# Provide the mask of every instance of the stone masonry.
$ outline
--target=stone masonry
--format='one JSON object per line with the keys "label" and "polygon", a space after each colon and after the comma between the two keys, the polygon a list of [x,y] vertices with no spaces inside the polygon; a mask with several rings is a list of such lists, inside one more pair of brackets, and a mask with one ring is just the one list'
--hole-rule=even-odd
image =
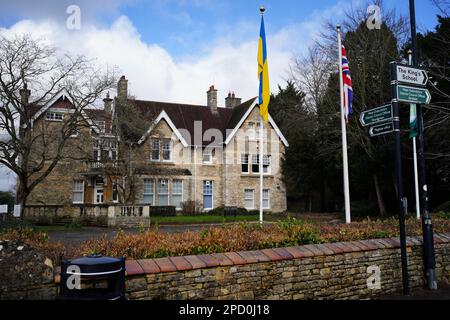
{"label": "stone masonry", "polygon": [[[402,287],[401,277],[400,248],[399,238],[378,239],[291,247],[213,254],[126,261],[126,299],[255,299],[366,299],[401,291]],[[421,237],[407,237],[408,266],[411,289],[418,288],[424,285]],[[450,283],[450,234],[435,234],[435,240],[437,280],[442,283]],[[379,287],[372,287],[370,266],[378,267],[380,272]],[[60,280],[57,275],[56,284]]]}

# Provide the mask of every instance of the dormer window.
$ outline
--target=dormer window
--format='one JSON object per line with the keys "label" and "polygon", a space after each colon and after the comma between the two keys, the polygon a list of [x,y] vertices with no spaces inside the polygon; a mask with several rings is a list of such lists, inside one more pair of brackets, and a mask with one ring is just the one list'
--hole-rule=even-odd
{"label": "dormer window", "polygon": [[160,159],[160,143],[159,139],[152,139],[151,142],[151,160],[154,161],[159,161]]}
{"label": "dormer window", "polygon": [[163,161],[170,161],[171,159],[171,140],[169,139],[164,139],[162,143],[162,155]]}
{"label": "dormer window", "polygon": [[52,112],[50,111],[46,113],[46,120],[51,121],[62,121],[64,116],[63,113],[57,112]]}
{"label": "dormer window", "polygon": [[207,164],[211,164],[212,162],[213,157],[212,150],[211,148],[206,147],[203,152],[203,163]]}
{"label": "dormer window", "polygon": [[258,122],[248,122],[247,135],[249,139],[250,140],[258,140],[259,136],[260,127],[260,123]]}

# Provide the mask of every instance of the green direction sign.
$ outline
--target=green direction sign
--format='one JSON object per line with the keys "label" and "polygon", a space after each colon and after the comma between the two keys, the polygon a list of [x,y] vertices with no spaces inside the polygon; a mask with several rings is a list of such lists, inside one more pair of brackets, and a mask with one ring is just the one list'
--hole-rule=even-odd
{"label": "green direction sign", "polygon": [[399,102],[413,103],[418,104],[429,104],[431,99],[431,97],[430,93],[428,89],[422,88],[411,87],[403,85],[397,85],[396,88],[397,94],[397,98]]}
{"label": "green direction sign", "polygon": [[392,105],[391,104],[387,104],[382,106],[362,112],[360,118],[360,122],[362,126],[366,126],[377,123],[384,122],[391,120],[393,117]]}
{"label": "green direction sign", "polygon": [[369,135],[372,137],[381,135],[393,132],[394,130],[394,124],[391,120],[391,122],[389,122],[373,126],[369,128]]}

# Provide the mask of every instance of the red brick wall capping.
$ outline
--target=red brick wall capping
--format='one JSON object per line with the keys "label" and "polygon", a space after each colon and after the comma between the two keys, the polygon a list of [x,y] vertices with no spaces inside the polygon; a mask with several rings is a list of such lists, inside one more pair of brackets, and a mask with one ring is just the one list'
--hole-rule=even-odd
{"label": "red brick wall capping", "polygon": [[[198,255],[140,260],[126,260],[127,275],[151,274],[178,271],[182,271],[223,266],[250,264],[268,262],[274,262],[284,260],[299,259],[317,256],[321,256],[384,249],[395,249],[400,247],[400,243],[399,238],[388,238],[384,239],[377,239],[321,244],[312,244],[300,246],[257,250]],[[435,244],[450,243],[450,233],[446,234],[434,234]],[[419,246],[423,243],[421,237],[407,237],[407,247]]]}
{"label": "red brick wall capping", "polygon": [[[151,274],[209,268],[223,266],[241,265],[259,263],[296,259],[303,259],[311,257],[366,251],[370,251],[382,249],[396,249],[400,247],[400,243],[399,238],[387,238],[385,239],[378,239],[344,242],[320,244],[312,244],[300,246],[257,250],[198,255],[192,255],[181,257],[171,257],[151,259],[129,260],[126,261],[126,267],[127,275],[132,276],[144,274]],[[450,243],[450,233],[445,234],[435,234],[434,239],[436,244]],[[411,247],[416,246],[421,246],[422,242],[422,237],[407,237],[407,246]]]}

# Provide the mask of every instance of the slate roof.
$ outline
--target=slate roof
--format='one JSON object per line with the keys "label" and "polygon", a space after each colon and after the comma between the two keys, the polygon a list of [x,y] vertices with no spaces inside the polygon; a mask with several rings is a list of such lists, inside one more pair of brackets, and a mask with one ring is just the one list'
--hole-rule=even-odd
{"label": "slate roof", "polygon": [[[164,110],[177,129],[186,129],[192,138],[194,137],[194,127],[196,121],[201,121],[202,135],[209,129],[219,129],[223,136],[223,141],[225,141],[227,133],[227,129],[234,129],[245,113],[257,98],[253,98],[231,109],[232,108],[217,108],[217,112],[206,106],[171,103],[160,102],[139,100],[128,100],[133,103],[137,109],[142,115],[144,119],[147,119],[150,123]],[[203,141],[203,145],[208,145],[211,141]]]}

